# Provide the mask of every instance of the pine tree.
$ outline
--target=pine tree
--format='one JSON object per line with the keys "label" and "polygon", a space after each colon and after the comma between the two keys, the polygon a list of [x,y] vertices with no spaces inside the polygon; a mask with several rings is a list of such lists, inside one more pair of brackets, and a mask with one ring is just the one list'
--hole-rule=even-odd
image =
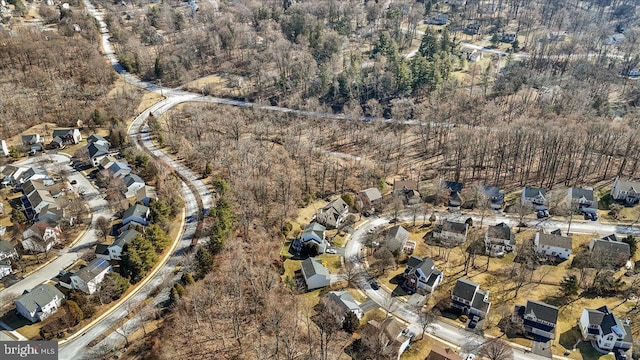
{"label": "pine tree", "polygon": [[199,246],[195,256],[197,267],[197,278],[203,278],[212,268],[213,264],[213,260],[211,255],[203,246]]}

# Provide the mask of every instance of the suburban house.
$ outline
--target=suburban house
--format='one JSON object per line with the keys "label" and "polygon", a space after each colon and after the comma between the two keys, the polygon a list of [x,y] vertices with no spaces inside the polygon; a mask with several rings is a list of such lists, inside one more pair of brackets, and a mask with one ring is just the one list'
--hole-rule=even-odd
{"label": "suburban house", "polygon": [[483,186],[484,193],[489,201],[490,205],[493,210],[499,210],[503,208],[505,193],[501,192],[499,188],[494,186]]}
{"label": "suburban house", "polygon": [[479,35],[480,33],[481,25],[478,23],[472,23],[467,25],[466,25],[463,31],[465,34],[470,35]]}
{"label": "suburban house", "polygon": [[568,189],[567,201],[566,202],[567,208],[574,210],[580,210],[584,208],[588,208],[597,209],[598,205],[596,198],[595,198],[593,189],[589,188],[572,188],[574,187]]}
{"label": "suburban house", "polygon": [[528,335],[540,337],[551,340],[555,339],[555,331],[558,315],[558,308],[548,304],[531,300],[527,300],[526,306],[516,305],[516,310],[514,314],[514,320],[521,321],[525,331]]}
{"label": "suburban house", "polygon": [[125,210],[122,217],[122,225],[124,226],[128,224],[133,221],[144,226],[148,225],[148,219],[150,211],[149,207],[139,204],[135,204],[126,210]]}
{"label": "suburban house", "polygon": [[515,235],[507,224],[501,223],[494,226],[489,226],[485,236],[485,253],[492,257],[496,257],[503,256],[505,252],[510,252],[514,250],[516,244]]}
{"label": "suburban house", "polygon": [[95,134],[93,134],[87,138],[87,143],[90,144],[94,144],[105,145],[108,147],[112,146],[111,145],[111,143],[103,137],[99,135]]}
{"label": "suburban house", "polygon": [[326,299],[335,305],[342,310],[342,314],[335,314],[340,316],[343,320],[345,315],[349,311],[353,312],[359,320],[363,317],[364,313],[358,304],[349,292],[345,291],[331,291],[325,296],[325,300]]}
{"label": "suburban house", "polygon": [[78,129],[56,129],[52,131],[52,136],[53,140],[52,143],[57,143],[59,148],[61,145],[72,144],[78,144],[82,139],[82,135]]}
{"label": "suburban house", "polygon": [[460,207],[464,201],[463,197],[461,196],[461,192],[464,187],[463,183],[452,181],[445,181],[445,189],[449,191],[449,200],[448,205],[452,207]]}
{"label": "suburban house", "polygon": [[483,319],[486,318],[492,302],[488,301],[489,290],[484,291],[480,289],[479,284],[473,282],[465,278],[459,278],[451,294],[451,306],[463,312],[464,315],[477,316]]}
{"label": "suburban house", "polygon": [[340,227],[348,215],[349,210],[348,206],[342,198],[339,198],[330,202],[324,207],[319,210],[316,215],[316,221],[324,225],[328,228],[336,228]]}
{"label": "suburban house", "polygon": [[115,177],[118,178],[123,178],[131,173],[131,167],[125,162],[119,161],[117,161],[113,163],[106,169]]}
{"label": "suburban house", "polygon": [[506,43],[513,43],[517,38],[517,34],[514,32],[504,32],[500,37],[500,41]]}
{"label": "suburban house", "polygon": [[386,238],[386,247],[393,253],[400,251],[403,249],[408,239],[409,234],[408,231],[401,226],[397,225],[391,228],[388,232]]}
{"label": "suburban house", "polygon": [[1,240],[0,243],[0,260],[8,260],[15,259],[17,260],[19,256],[14,246],[8,241]]}
{"label": "suburban house", "polygon": [[430,351],[425,360],[462,360],[462,357],[449,348],[443,348],[442,346],[436,345]]}
{"label": "suburban house", "polygon": [[631,205],[638,203],[640,200],[640,182],[623,181],[618,177],[616,177],[611,192],[611,197],[615,200],[622,202],[626,204]]}
{"label": "suburban house", "polygon": [[432,293],[435,289],[443,280],[443,273],[436,268],[432,259],[426,258],[425,259],[415,256],[411,256],[408,260],[404,274],[405,279],[405,286],[411,291],[426,294]]}
{"label": "suburban house", "polygon": [[43,140],[39,134],[31,134],[27,135],[23,135],[21,138],[22,142],[24,146],[28,146],[40,144],[44,141]]}
{"label": "suburban house", "polygon": [[367,210],[375,207],[379,202],[383,198],[378,188],[369,188],[360,192],[359,197],[362,204],[361,208],[364,210]]}
{"label": "suburban house", "polygon": [[9,150],[9,149],[5,140],[0,140],[0,154],[1,154],[6,157],[8,157],[10,153]]}
{"label": "suburban house", "polygon": [[147,185],[137,190],[136,195],[136,202],[140,202],[144,205],[146,206],[150,206],[151,201],[156,201],[158,200],[158,196],[156,190],[156,188],[151,186]]}
{"label": "suburban house", "polygon": [[466,241],[468,232],[468,225],[469,224],[446,220],[444,222],[435,228],[432,232],[433,237],[439,241],[443,245],[447,247],[454,247],[464,243]]}
{"label": "suburban house", "polygon": [[[596,309],[584,309],[580,318],[579,323],[583,338],[589,341],[599,349],[606,352],[622,350],[623,353],[630,349],[633,343],[632,331],[629,320],[622,321],[612,313],[610,309],[606,305]],[[620,358],[616,355],[616,359]]]}
{"label": "suburban house", "polygon": [[24,291],[26,292],[14,301],[17,312],[24,317],[34,323],[43,320],[57,311],[64,301],[65,297],[63,293],[53,286],[45,284],[41,284],[34,287],[30,292]]}
{"label": "suburban house", "polygon": [[143,179],[138,176],[139,175],[133,174],[129,174],[123,177],[123,181],[127,189],[124,194],[126,199],[136,196],[138,190],[142,188],[146,185]]}
{"label": "suburban house", "polygon": [[49,251],[55,243],[59,242],[61,234],[62,233],[59,225],[46,222],[37,222],[23,232],[23,239],[21,243],[24,249],[32,252],[41,253]]}
{"label": "suburban house", "polygon": [[381,322],[375,320],[371,320],[365,325],[361,331],[364,334],[371,334],[365,337],[367,338],[372,337],[371,341],[374,342],[376,347],[381,345],[383,354],[389,357],[399,360],[401,356],[408,347],[410,343],[411,338],[403,331],[405,327],[397,320],[393,317],[389,317]]}
{"label": "suburban house", "polygon": [[317,249],[316,253],[321,254],[325,252],[329,242],[326,241],[325,234],[326,228],[322,225],[316,222],[313,222],[305,226],[299,238],[295,239],[292,243],[292,248],[296,253],[301,253],[303,248],[307,243],[313,245]]}
{"label": "suburban house", "polygon": [[92,294],[97,290],[105,275],[112,272],[112,267],[106,259],[100,258],[96,258],[69,277],[70,278],[73,288],[88,294]]}
{"label": "suburban house", "polygon": [[421,200],[421,196],[418,190],[418,185],[416,181],[408,180],[394,180],[393,189],[393,194],[396,196],[404,196],[405,202],[411,205],[418,204]]}
{"label": "suburban house", "polygon": [[101,160],[110,154],[109,147],[108,143],[97,142],[93,142],[88,145],[88,149],[89,157],[91,161],[93,166],[96,167],[99,165]]}
{"label": "suburban house", "polygon": [[330,282],[328,269],[318,260],[314,258],[310,257],[302,261],[301,269],[304,280],[307,286],[308,290],[312,290],[324,287],[329,286]]}
{"label": "suburban house", "polygon": [[124,245],[132,240],[137,236],[141,234],[134,229],[130,229],[123,232],[116,237],[114,241],[111,245],[101,244],[97,244],[95,252],[97,257],[108,260],[121,260],[121,256]]}
{"label": "suburban house", "polygon": [[526,186],[523,189],[521,198],[522,204],[529,204],[533,206],[537,210],[546,210],[547,199],[545,197],[546,192],[544,189]]}
{"label": "suburban house", "polygon": [[16,179],[18,183],[22,185],[29,180],[42,180],[43,184],[48,186],[54,184],[54,182],[47,171],[43,168],[38,166],[33,166],[28,168],[19,175]]}
{"label": "suburban house", "polygon": [[462,47],[460,51],[461,51],[462,55],[466,58],[466,60],[473,62],[477,62],[481,60],[482,58],[482,51],[478,51],[477,49],[469,47]]}
{"label": "suburban house", "polygon": [[629,244],[625,243],[618,239],[615,234],[611,234],[600,239],[591,239],[589,245],[589,250],[597,254],[602,254],[603,256],[610,257],[611,264],[618,266],[622,266],[631,258],[631,254]]}
{"label": "suburban house", "polygon": [[541,232],[537,232],[534,239],[534,243],[536,251],[541,254],[552,260],[568,260],[570,255],[572,252],[572,237],[568,236],[569,237],[562,236],[558,234],[546,234]]}
{"label": "suburban house", "polygon": [[12,271],[12,267],[11,262],[10,260],[0,260],[0,279],[4,278],[6,276],[10,275]]}

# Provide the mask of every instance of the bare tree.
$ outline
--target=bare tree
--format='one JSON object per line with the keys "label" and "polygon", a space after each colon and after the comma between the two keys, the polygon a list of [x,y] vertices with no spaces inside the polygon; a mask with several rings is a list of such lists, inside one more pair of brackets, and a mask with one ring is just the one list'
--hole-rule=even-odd
{"label": "bare tree", "polygon": [[415,310],[418,314],[418,322],[422,329],[420,340],[424,339],[425,332],[434,333],[436,328],[435,324],[437,317],[433,309],[429,310],[422,310],[422,306],[417,306]]}
{"label": "bare tree", "polygon": [[506,341],[498,338],[494,338],[486,341],[481,345],[480,350],[480,354],[490,360],[512,360],[514,356],[513,350]]}
{"label": "bare tree", "polygon": [[96,231],[97,236],[102,237],[104,241],[110,233],[111,228],[111,224],[110,220],[103,216],[100,216],[96,221],[95,225]]}

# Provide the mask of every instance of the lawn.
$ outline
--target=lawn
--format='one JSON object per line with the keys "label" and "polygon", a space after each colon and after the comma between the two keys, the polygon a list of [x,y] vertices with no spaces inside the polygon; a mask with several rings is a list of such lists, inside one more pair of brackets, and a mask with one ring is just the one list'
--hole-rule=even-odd
{"label": "lawn", "polygon": [[316,257],[316,258],[320,260],[324,266],[328,268],[330,273],[336,274],[340,272],[342,268],[341,256],[333,254],[323,254]]}
{"label": "lawn", "polygon": [[[444,347],[444,345],[425,334],[425,335],[422,339],[418,341],[412,342],[409,348],[401,355],[400,360],[422,360],[426,358],[431,350],[435,345],[439,345]],[[416,338],[420,338],[421,334],[417,334]]]}

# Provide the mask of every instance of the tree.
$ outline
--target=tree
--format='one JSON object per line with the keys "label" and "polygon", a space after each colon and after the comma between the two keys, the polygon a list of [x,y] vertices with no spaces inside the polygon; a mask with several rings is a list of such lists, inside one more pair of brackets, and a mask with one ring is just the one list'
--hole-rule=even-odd
{"label": "tree", "polygon": [[579,285],[577,277],[574,273],[572,275],[565,277],[562,281],[560,285],[563,293],[566,296],[573,296],[577,294],[579,289]]}
{"label": "tree", "polygon": [[111,230],[111,224],[110,220],[103,216],[101,216],[96,219],[96,225],[95,223],[96,230],[96,234],[100,237],[102,237],[105,241]]}
{"label": "tree", "polygon": [[525,216],[529,214],[533,211],[533,206],[528,202],[524,201],[520,198],[518,198],[516,202],[511,208],[511,212],[517,214],[518,220],[518,227],[520,228],[527,225],[523,222]]}
{"label": "tree", "polygon": [[348,205],[350,209],[353,209],[354,207],[354,198],[352,194],[348,193],[343,193],[341,196],[342,200]]}
{"label": "tree", "polygon": [[352,334],[356,331],[358,327],[360,322],[356,314],[352,311],[347,311],[344,318],[342,326],[342,329],[348,333]]}
{"label": "tree", "polygon": [[428,60],[433,60],[434,56],[438,51],[438,41],[435,34],[432,30],[428,29],[424,34],[418,51],[420,55]]}
{"label": "tree", "polygon": [[160,200],[152,202],[150,206],[150,214],[153,221],[161,224],[166,222],[171,214],[171,208],[167,202],[161,199]]}
{"label": "tree", "polygon": [[497,47],[500,40],[497,34],[495,32],[490,39],[490,41],[492,48],[496,48]]}
{"label": "tree", "polygon": [[631,257],[633,258],[635,255],[637,250],[638,244],[638,240],[631,235],[629,235],[622,239],[622,243],[623,242],[629,245]]}
{"label": "tree", "polygon": [[345,259],[344,267],[341,272],[342,276],[347,283],[347,287],[354,287],[357,281],[362,275],[362,269],[355,263],[349,259]]}
{"label": "tree", "polygon": [[122,253],[121,270],[122,275],[130,278],[133,283],[139,282],[155,264],[159,260],[153,245],[149,240],[142,236],[138,235],[128,243],[124,245]]}
{"label": "tree", "polygon": [[181,278],[182,282],[186,285],[191,285],[195,283],[195,281],[191,273],[186,272],[184,272]]}
{"label": "tree", "polygon": [[11,219],[12,223],[23,225],[27,222],[27,218],[24,212],[18,209],[13,208],[11,212]]}
{"label": "tree", "polygon": [[494,338],[486,341],[482,344],[480,348],[480,352],[481,356],[488,358],[490,360],[512,360],[514,356],[513,350],[506,341],[498,338]]}
{"label": "tree", "polygon": [[436,313],[435,315],[434,310],[422,311],[421,306],[417,309],[418,315],[418,322],[422,330],[420,339],[421,341],[424,337],[426,331],[432,332],[436,330],[434,324],[437,319]]}
{"label": "tree", "polygon": [[382,247],[375,251],[373,256],[376,260],[374,264],[375,267],[380,269],[383,275],[385,274],[388,269],[396,267],[395,257],[387,247]]}
{"label": "tree", "polygon": [[130,282],[119,274],[114,272],[105,275],[103,280],[100,284],[100,288],[97,294],[98,298],[102,304],[107,304],[115,300],[119,299],[130,286]]}
{"label": "tree", "polygon": [[175,288],[177,292],[180,297],[184,297],[186,295],[186,291],[182,285],[178,283],[176,283],[175,285],[174,283],[174,288]]}
{"label": "tree", "polygon": [[161,253],[171,242],[165,231],[157,224],[150,224],[145,230],[144,235],[146,239],[150,241],[153,245],[157,253]]}
{"label": "tree", "polygon": [[78,324],[83,318],[84,320],[84,314],[80,307],[75,301],[70,300],[66,302],[68,313],[74,325]]}
{"label": "tree", "polygon": [[197,250],[195,258],[196,262],[197,274],[197,278],[203,278],[206,274],[210,272],[213,266],[213,260],[211,254],[207,250],[207,249],[200,245]]}

